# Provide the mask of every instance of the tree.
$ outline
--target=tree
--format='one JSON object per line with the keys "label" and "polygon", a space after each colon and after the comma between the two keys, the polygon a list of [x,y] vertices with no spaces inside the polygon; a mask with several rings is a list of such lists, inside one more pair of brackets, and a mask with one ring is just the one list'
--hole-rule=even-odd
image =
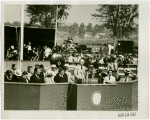
{"label": "tree", "polygon": [[69,27],[69,32],[72,37],[73,37],[78,34],[79,30],[79,27],[77,23],[75,23]]}
{"label": "tree", "polygon": [[87,26],[87,32],[92,32],[92,23],[89,23]]}
{"label": "tree", "polygon": [[92,14],[93,17],[97,19],[101,18],[99,19],[102,21],[103,21],[106,27],[112,29],[113,33],[113,34],[114,37],[118,37],[122,39],[126,38],[127,37],[127,33],[128,33],[134,30],[135,23],[134,20],[136,18],[138,18],[138,5],[98,5],[101,6],[97,9],[96,10],[98,13],[99,14],[95,13],[97,14]]}
{"label": "tree", "polygon": [[84,23],[81,23],[79,29],[79,36],[83,38],[84,38],[84,36],[86,32]]}
{"label": "tree", "polygon": [[18,21],[14,21],[12,25],[15,26],[21,26],[21,23]]}
{"label": "tree", "polygon": [[65,10],[69,10],[71,6],[70,5],[27,5],[26,13],[27,11],[29,18],[30,16],[30,24],[33,24],[37,22],[40,22],[42,26],[46,27],[47,28],[54,28],[56,19],[57,7],[58,6],[58,11],[57,20],[59,20],[59,22],[57,24],[63,20],[67,19],[68,14],[69,15],[67,11]]}
{"label": "tree", "polygon": [[8,26],[6,25],[10,26],[13,25],[9,22],[5,22],[4,25],[5,25]]}

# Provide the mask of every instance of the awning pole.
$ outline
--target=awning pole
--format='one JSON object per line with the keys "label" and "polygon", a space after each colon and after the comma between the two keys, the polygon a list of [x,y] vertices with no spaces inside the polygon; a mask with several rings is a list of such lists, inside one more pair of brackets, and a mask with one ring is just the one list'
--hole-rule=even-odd
{"label": "awning pole", "polygon": [[54,47],[56,45],[57,37],[57,20],[58,10],[58,6],[57,4],[56,13],[56,25],[55,32],[55,36]]}
{"label": "awning pole", "polygon": [[22,7],[21,12],[21,42],[20,47],[21,47],[20,51],[21,49],[20,54],[20,67],[19,65],[20,69],[19,67],[20,71],[23,67],[22,68],[23,55],[23,44],[24,40],[23,42],[24,38],[24,4],[22,4],[22,5],[21,9]]}

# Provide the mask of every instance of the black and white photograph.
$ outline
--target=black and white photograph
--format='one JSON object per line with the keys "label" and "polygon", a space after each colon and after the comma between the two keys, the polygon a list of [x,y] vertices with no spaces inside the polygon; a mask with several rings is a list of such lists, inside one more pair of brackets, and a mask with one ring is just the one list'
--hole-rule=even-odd
{"label": "black and white photograph", "polygon": [[140,39],[139,31],[140,5],[126,2],[123,4],[102,4],[97,2],[96,4],[74,4],[70,3],[56,4],[51,3],[43,4],[37,4],[30,2],[32,3],[14,4],[3,4],[3,15],[2,13],[3,22],[2,31],[3,41],[1,54],[3,54],[1,61],[3,61],[2,77],[3,95],[3,110],[8,112],[11,111],[23,111],[27,112],[29,111],[54,112],[52,111],[60,112],[85,112],[116,112],[116,118],[122,119],[127,118],[136,118],[139,110],[139,102],[141,91],[139,93],[140,81],[142,81],[148,84],[148,79],[143,80],[139,79],[139,53],[139,43]]}

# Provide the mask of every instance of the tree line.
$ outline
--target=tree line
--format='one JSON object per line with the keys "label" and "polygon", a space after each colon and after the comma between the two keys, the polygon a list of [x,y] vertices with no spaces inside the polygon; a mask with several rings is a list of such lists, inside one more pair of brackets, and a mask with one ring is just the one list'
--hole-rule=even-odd
{"label": "tree line", "polygon": [[[137,32],[138,34],[138,25],[139,24],[135,23],[135,19],[138,19],[139,13],[139,6],[135,4],[119,5],[120,4],[116,5],[99,5],[99,8],[97,9],[95,15],[94,13],[90,16],[92,17],[104,24],[98,25],[97,23],[94,27],[90,22],[86,27],[83,22],[82,24],[75,23],[69,26],[65,25],[62,25],[63,21],[65,21],[69,15],[68,10],[72,9],[71,8],[71,5],[27,5],[26,10],[27,14],[30,18],[30,22],[28,23],[24,23],[24,26],[31,27],[51,28],[55,28],[56,24],[56,14],[57,16],[57,22],[58,30],[68,32],[73,37],[77,35],[81,37],[85,37],[83,36],[88,32],[90,32],[92,36],[97,35],[95,34],[103,32],[107,33],[110,32],[106,30],[111,30],[112,32],[112,36],[110,33],[106,35],[105,34],[105,38],[110,36],[116,38],[124,39],[128,37],[132,32]],[[19,27],[20,23],[16,21],[11,25],[15,26],[15,25]],[[10,23],[8,22],[4,24],[10,25]],[[104,28],[108,28],[106,29],[104,31]],[[36,24],[39,23],[41,24]]]}

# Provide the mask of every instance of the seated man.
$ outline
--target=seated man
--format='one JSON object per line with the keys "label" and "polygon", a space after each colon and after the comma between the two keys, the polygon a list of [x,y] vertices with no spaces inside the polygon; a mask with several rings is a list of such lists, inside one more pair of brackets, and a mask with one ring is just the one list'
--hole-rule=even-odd
{"label": "seated man", "polygon": [[27,71],[24,71],[22,74],[22,76],[18,77],[18,82],[21,82],[28,83],[28,75]]}
{"label": "seated man", "polygon": [[129,82],[134,80],[138,78],[128,69],[126,69],[124,70],[125,74],[123,78],[122,76],[119,80],[121,82]]}
{"label": "seated man", "polygon": [[59,68],[59,70],[55,77],[54,78],[55,83],[67,83],[68,81],[68,77],[63,68]]}
{"label": "seated man", "polygon": [[34,70],[34,74],[32,75],[30,79],[30,83],[41,83],[42,82],[41,79],[40,75],[41,71],[40,68],[35,68]]}
{"label": "seated man", "polygon": [[107,75],[108,74],[102,71],[104,70],[99,67],[99,69],[98,74],[99,72],[98,84],[103,84],[104,79]]}
{"label": "seated man", "polygon": [[30,80],[30,77],[33,75],[34,71],[33,67],[32,66],[28,66],[27,71],[28,69],[28,80]]}
{"label": "seated man", "polygon": [[112,70],[108,70],[108,76],[104,78],[103,84],[109,83],[113,83],[117,81],[116,80],[114,76],[112,76]]}

